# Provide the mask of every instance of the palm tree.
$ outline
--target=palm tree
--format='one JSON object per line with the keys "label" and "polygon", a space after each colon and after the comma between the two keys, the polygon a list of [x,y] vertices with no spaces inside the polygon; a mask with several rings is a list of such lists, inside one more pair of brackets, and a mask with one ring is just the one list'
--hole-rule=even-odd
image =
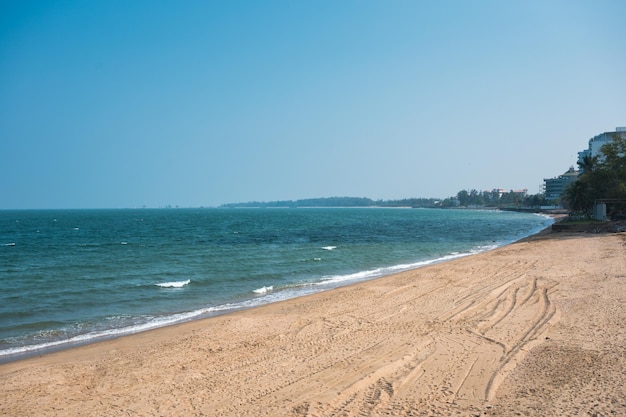
{"label": "palm tree", "polygon": [[591,174],[596,166],[597,162],[597,157],[594,157],[590,155],[585,155],[582,159],[582,160],[577,162],[581,172],[581,174],[585,174],[587,173]]}
{"label": "palm tree", "polygon": [[583,179],[579,179],[569,185],[564,194],[564,199],[569,209],[576,213],[582,213],[589,219],[591,216],[593,205],[593,197],[588,183]]}

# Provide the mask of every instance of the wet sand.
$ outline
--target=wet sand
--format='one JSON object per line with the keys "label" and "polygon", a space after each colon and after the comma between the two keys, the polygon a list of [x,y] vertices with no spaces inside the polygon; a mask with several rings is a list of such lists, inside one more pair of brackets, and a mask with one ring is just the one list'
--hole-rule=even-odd
{"label": "wet sand", "polygon": [[501,416],[626,415],[626,234],[542,234],[496,250],[296,299],[0,365],[0,416],[289,416],[460,416],[497,415]]}

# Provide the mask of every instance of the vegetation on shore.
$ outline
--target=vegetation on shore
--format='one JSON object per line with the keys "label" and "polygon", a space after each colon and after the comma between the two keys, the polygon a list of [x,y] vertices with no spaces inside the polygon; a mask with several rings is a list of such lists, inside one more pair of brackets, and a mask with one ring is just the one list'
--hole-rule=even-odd
{"label": "vegetation on shore", "polygon": [[513,208],[538,208],[547,204],[544,194],[540,194],[528,195],[522,192],[517,192],[512,190],[508,192],[503,192],[498,190],[486,191],[480,191],[474,189],[470,190],[462,190],[458,192],[456,196],[443,200],[441,204],[442,207],[454,207],[458,206],[465,207]]}
{"label": "vegetation on shore", "polygon": [[585,156],[578,164],[582,173],[575,182],[566,189],[562,201],[563,205],[571,211],[583,215],[587,218],[591,217],[595,202],[601,201],[607,203],[607,207],[610,214],[617,216],[626,214],[626,139],[615,134],[612,141],[606,144],[601,148],[602,156],[598,157]]}

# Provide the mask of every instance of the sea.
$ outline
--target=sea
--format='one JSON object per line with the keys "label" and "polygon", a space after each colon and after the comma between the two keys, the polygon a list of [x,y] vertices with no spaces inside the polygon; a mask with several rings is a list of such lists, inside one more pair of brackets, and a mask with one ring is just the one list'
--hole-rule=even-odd
{"label": "sea", "polygon": [[21,210],[0,210],[0,363],[33,355],[191,320],[208,317],[297,297],[481,252],[514,242],[548,227],[553,221],[548,217],[534,214],[492,210],[454,210],[398,208],[304,208],[277,209],[259,208],[234,209],[205,208],[201,209]]}

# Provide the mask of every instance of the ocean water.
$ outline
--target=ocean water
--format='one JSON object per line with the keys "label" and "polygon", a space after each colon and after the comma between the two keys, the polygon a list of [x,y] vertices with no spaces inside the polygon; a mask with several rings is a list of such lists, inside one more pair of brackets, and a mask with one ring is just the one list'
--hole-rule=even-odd
{"label": "ocean water", "polygon": [[327,208],[323,209],[181,209],[0,211],[0,362],[28,355],[241,309],[295,297],[487,250],[515,241],[547,227],[553,220],[539,215],[499,211],[422,209]]}

